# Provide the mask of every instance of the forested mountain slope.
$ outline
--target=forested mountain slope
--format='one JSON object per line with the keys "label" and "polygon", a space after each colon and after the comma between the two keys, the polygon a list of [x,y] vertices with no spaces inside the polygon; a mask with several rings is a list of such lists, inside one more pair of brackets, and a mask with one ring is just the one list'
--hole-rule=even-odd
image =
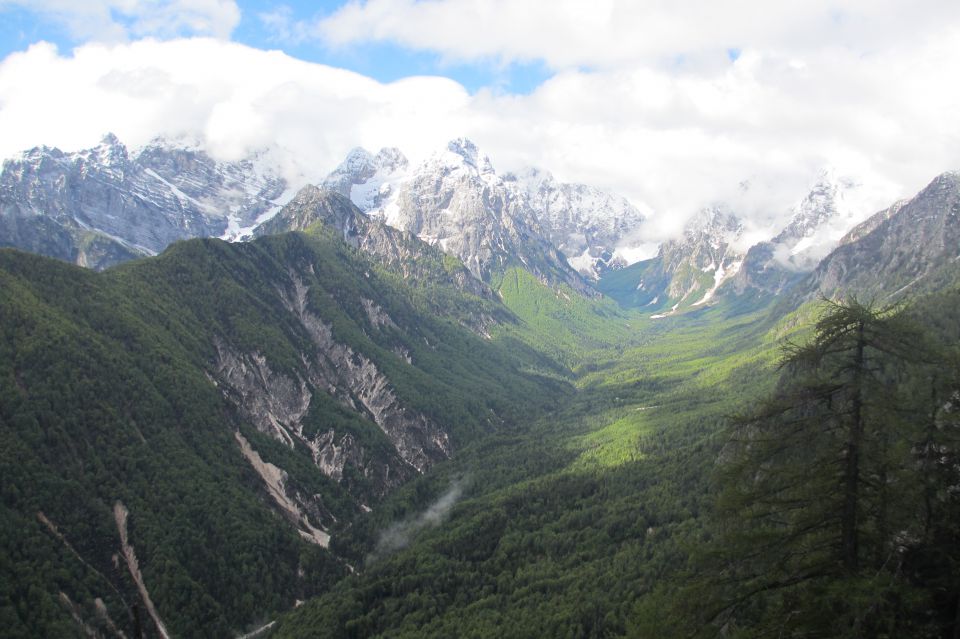
{"label": "forested mountain slope", "polygon": [[484,433],[509,430],[526,416],[544,410],[565,393],[564,369],[520,344],[501,345],[475,332],[468,318],[481,313],[488,323],[517,321],[501,306],[444,284],[417,285],[344,244],[338,233],[317,224],[308,234],[287,234],[240,245],[205,239],[176,244],[159,257],[131,263],[99,274],[11,250],[0,251],[0,428],[3,484],[2,623],[8,636],[72,635],[87,627],[110,635],[114,626],[131,637],[138,626],[150,635],[227,636],[320,591],[352,569],[336,549],[340,531],[389,492]]}

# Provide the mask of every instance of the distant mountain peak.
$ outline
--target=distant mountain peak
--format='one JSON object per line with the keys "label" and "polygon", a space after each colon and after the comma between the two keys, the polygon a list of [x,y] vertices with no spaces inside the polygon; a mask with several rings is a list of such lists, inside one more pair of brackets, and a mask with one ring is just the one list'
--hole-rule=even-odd
{"label": "distant mountain peak", "polygon": [[503,175],[503,181],[514,184],[520,189],[530,196],[534,196],[543,189],[550,189],[558,183],[551,172],[540,168],[531,166],[516,172],[507,173]]}
{"label": "distant mountain peak", "polygon": [[771,241],[774,246],[774,257],[782,267],[791,271],[806,272],[812,270],[822,258],[836,247],[843,235],[864,218],[868,212],[863,201],[862,184],[852,177],[842,174],[834,167],[828,166],[819,172],[808,193],[794,207],[790,221]]}
{"label": "distant mountain peak", "polygon": [[953,171],[940,174],[913,198],[899,202],[876,214],[847,233],[838,247],[821,261],[800,287],[799,295],[807,297],[858,294],[866,298],[887,299],[931,289],[953,281],[958,246],[960,242],[960,172]]}
{"label": "distant mountain peak", "polygon": [[122,146],[122,144],[118,137],[112,132],[108,132],[102,137],[100,141],[99,146]]}
{"label": "distant mountain peak", "polygon": [[[0,236],[8,244],[98,269],[139,255],[160,252],[173,241],[200,236],[222,236],[234,240],[277,211],[279,202],[285,199],[287,183],[267,159],[254,156],[237,162],[218,162],[199,149],[186,149],[173,142],[156,140],[132,153],[116,135],[107,134],[97,146],[68,153],[46,147],[35,148],[4,164],[0,180],[0,207],[11,213],[0,223]],[[93,237],[101,248],[94,255],[85,249]]]}
{"label": "distant mountain peak", "polygon": [[460,137],[448,142],[444,151],[433,156],[427,163],[439,162],[451,167],[456,167],[460,165],[464,165],[480,175],[494,175],[495,171],[489,157],[481,152],[475,143],[464,137]]}
{"label": "distant mountain peak", "polygon": [[397,147],[383,147],[376,155],[373,159],[374,166],[378,168],[393,172],[400,170],[406,170],[409,166],[409,162],[405,155]]}
{"label": "distant mountain peak", "polygon": [[101,165],[114,168],[122,166],[127,162],[129,157],[127,147],[121,142],[117,136],[112,133],[108,133],[101,138],[98,145],[80,154],[94,159]]}
{"label": "distant mountain peak", "polygon": [[384,220],[387,224],[410,232],[460,258],[480,279],[509,264],[520,264],[549,280],[565,281],[582,290],[586,286],[571,270],[595,280],[603,270],[628,264],[626,256],[635,253],[633,244],[621,248],[623,238],[634,236],[645,216],[625,199],[586,185],[560,183],[550,172],[530,167],[517,173],[497,174],[489,157],[470,139],[462,137],[452,140],[412,168],[397,149],[383,149],[376,158],[361,150],[354,152],[329,175],[322,185],[349,197],[365,213]]}
{"label": "distant mountain peak", "polygon": [[636,261],[637,244],[642,244],[635,236],[646,216],[625,198],[585,184],[559,182],[551,172],[535,167],[528,167],[503,176],[503,181],[522,197],[528,199],[531,208],[548,237],[566,257],[569,264],[583,276],[595,280],[604,272],[612,268],[620,268]]}
{"label": "distant mountain peak", "polygon": [[701,209],[690,218],[684,227],[682,243],[690,245],[705,242],[716,248],[721,244],[730,244],[736,241],[742,233],[744,228],[741,221],[725,203],[718,203]]}
{"label": "distant mountain peak", "polygon": [[142,147],[134,151],[141,152],[146,149],[161,149],[167,151],[176,151],[180,152],[187,151],[200,153],[204,151],[205,146],[201,139],[193,135],[185,134],[178,135],[162,135],[154,137]]}
{"label": "distant mountain peak", "polygon": [[373,164],[373,155],[366,149],[358,146],[351,149],[338,167],[346,169],[361,169]]}
{"label": "distant mountain peak", "polygon": [[928,190],[955,189],[960,182],[960,170],[949,170],[951,171],[946,171],[937,176],[921,193]]}
{"label": "distant mountain peak", "polygon": [[380,207],[394,193],[394,186],[406,173],[409,167],[409,161],[399,149],[392,147],[384,147],[375,155],[360,147],[354,147],[346,157],[323,182],[322,187],[336,192],[348,198],[364,212],[370,212]]}

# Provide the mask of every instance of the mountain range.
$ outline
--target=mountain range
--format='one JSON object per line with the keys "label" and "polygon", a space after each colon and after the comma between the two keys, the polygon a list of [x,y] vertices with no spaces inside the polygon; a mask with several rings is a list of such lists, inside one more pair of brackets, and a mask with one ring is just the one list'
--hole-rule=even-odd
{"label": "mountain range", "polygon": [[287,182],[263,156],[254,155],[237,162],[217,162],[196,146],[159,139],[139,149],[129,150],[114,135],[106,135],[97,147],[71,153],[40,146],[4,162],[0,179],[0,245],[17,247],[98,269],[137,257],[159,253],[174,241],[196,237],[243,237],[260,221],[273,215],[293,194],[287,192]]}
{"label": "mountain range", "polygon": [[[664,601],[699,600],[683,588],[699,547],[713,538],[714,474],[730,455],[722,437],[730,416],[778,389],[778,343],[804,338],[829,297],[906,303],[930,342],[949,352],[959,338],[960,173],[943,173],[916,195],[865,218],[856,181],[825,171],[791,211],[789,223],[769,240],[748,247],[744,221],[724,202],[703,208],[652,258],[629,263],[642,243],[646,212],[593,187],[562,183],[538,169],[500,175],[475,144],[460,138],[414,166],[397,149],[355,150],[317,185],[287,182],[266,151],[237,162],[218,162],[196,147],[160,140],[132,151],[110,135],[94,149],[73,153],[38,147],[4,164],[0,186],[0,253],[0,624],[12,636],[391,636],[648,636]],[[954,380],[945,366],[932,377],[900,378],[918,396],[935,398],[930,438],[953,432]],[[900,539],[904,566],[925,547],[912,529]],[[935,594],[925,620],[953,615],[950,598]],[[884,454],[920,449],[912,439],[889,447]],[[928,494],[930,506],[954,498],[944,490]]]}
{"label": "mountain range", "polygon": [[[829,169],[822,172],[790,213],[789,223],[767,241],[744,246],[743,225],[730,205],[717,203],[692,216],[678,238],[664,242],[655,258],[634,262],[644,241],[645,214],[620,197],[586,185],[563,183],[539,168],[498,175],[488,157],[469,140],[459,138],[415,166],[396,148],[385,148],[374,154],[357,147],[317,187],[342,195],[368,217],[418,238],[459,259],[475,279],[488,284],[512,266],[525,269],[545,283],[568,286],[582,294],[612,293],[623,303],[648,307],[652,314],[666,315],[707,304],[717,295],[755,291],[778,294],[793,286],[820,263],[866,215],[862,185]],[[269,222],[303,185],[303,179],[290,183],[266,150],[235,162],[217,162],[195,144],[158,139],[140,149],[128,150],[115,136],[109,135],[97,147],[71,154],[40,146],[5,162],[0,179],[0,243],[98,269],[144,255],[157,254],[174,241],[198,236],[242,240],[280,227]]]}

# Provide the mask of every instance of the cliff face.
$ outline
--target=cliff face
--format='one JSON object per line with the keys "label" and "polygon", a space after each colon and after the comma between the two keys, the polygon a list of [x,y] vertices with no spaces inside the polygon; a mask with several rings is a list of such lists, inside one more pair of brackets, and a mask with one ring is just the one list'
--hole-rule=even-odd
{"label": "cliff face", "polygon": [[396,149],[385,149],[375,156],[357,149],[323,183],[328,188],[348,197],[370,217],[381,220],[391,227],[412,235],[459,259],[476,279],[487,282],[494,276],[513,266],[524,268],[546,283],[567,285],[587,295],[597,295],[567,259],[573,255],[558,250],[537,205],[555,200],[545,191],[540,199],[514,176],[498,176],[489,159],[471,141],[460,138],[412,168]]}
{"label": "cliff face", "polygon": [[952,172],[940,175],[913,198],[881,212],[851,232],[839,247],[824,259],[799,287],[797,294],[803,297],[829,296],[855,294],[863,299],[889,299],[926,290],[943,283],[943,278],[949,278],[960,254],[960,173]]}
{"label": "cliff face", "polygon": [[158,253],[174,241],[196,237],[225,237],[236,240],[248,234],[254,225],[277,210],[288,184],[262,156],[252,156],[237,162],[217,162],[200,150],[159,140],[132,152],[111,134],[95,148],[69,154],[45,147],[35,148],[5,162],[0,177],[0,243],[85,266],[99,269],[140,256]]}

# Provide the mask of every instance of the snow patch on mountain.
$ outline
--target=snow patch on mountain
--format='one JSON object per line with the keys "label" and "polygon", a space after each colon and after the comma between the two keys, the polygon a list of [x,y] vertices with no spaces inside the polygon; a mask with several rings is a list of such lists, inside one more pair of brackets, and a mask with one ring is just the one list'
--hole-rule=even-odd
{"label": "snow patch on mountain", "polygon": [[691,305],[698,306],[705,304],[711,300],[722,285],[725,282],[735,275],[739,270],[744,260],[740,259],[726,266],[722,262],[717,266],[713,267],[714,282],[712,287],[707,291],[701,299]]}
{"label": "snow patch on mountain", "polygon": [[510,181],[497,174],[490,159],[470,140],[459,138],[452,141],[413,168],[397,149],[383,149],[375,156],[362,149],[354,149],[323,183],[325,187],[347,196],[365,213],[458,257],[476,278],[485,280],[495,272],[516,265],[523,266],[545,281],[561,281],[585,292],[591,291],[551,243],[548,235],[541,226],[529,195]]}
{"label": "snow patch on mountain", "polygon": [[396,193],[397,186],[406,179],[409,169],[409,162],[398,148],[383,148],[375,156],[360,147],[351,150],[341,164],[323,181],[322,186],[348,197],[359,208],[367,214],[383,207]]}
{"label": "snow patch on mountain", "polygon": [[650,249],[634,238],[638,233],[641,225],[651,211],[641,211],[623,197],[605,192],[589,185],[559,182],[548,172],[533,167],[522,171],[505,175],[503,179],[529,200],[531,209],[550,240],[566,257],[570,265],[586,277],[596,280],[607,268],[619,268],[639,261]]}
{"label": "snow patch on mountain", "polygon": [[773,240],[773,259],[781,266],[791,271],[806,272],[814,269],[820,261],[836,247],[847,232],[875,212],[873,208],[876,196],[863,186],[862,182],[839,173],[836,169],[826,168],[819,173],[808,194],[793,207],[790,222]]}

